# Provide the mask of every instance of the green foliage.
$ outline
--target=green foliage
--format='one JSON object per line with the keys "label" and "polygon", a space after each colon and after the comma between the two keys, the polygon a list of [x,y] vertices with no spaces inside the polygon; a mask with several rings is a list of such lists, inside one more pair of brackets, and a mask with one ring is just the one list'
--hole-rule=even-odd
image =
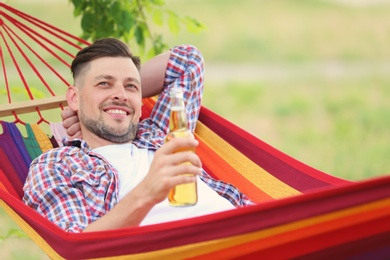
{"label": "green foliage", "polygon": [[[22,87],[15,86],[10,88],[10,92],[12,93],[12,100],[14,100],[14,99],[19,101],[28,99],[29,101],[29,97],[27,92],[25,88],[23,87]],[[30,86],[30,90],[32,94],[35,99],[39,99],[45,97],[45,95],[42,91],[35,87]],[[7,90],[5,89],[0,89],[0,97],[4,96],[5,98],[7,95]]]}
{"label": "green foliage", "polygon": [[22,238],[30,238],[21,230],[16,228],[12,228],[8,230],[7,234],[4,235],[0,235],[0,243],[2,243],[7,239],[11,237]]}
{"label": "green foliage", "polygon": [[163,26],[166,21],[170,32],[175,35],[179,34],[181,25],[186,26],[187,30],[192,33],[197,33],[205,28],[202,24],[195,19],[187,16],[181,17],[174,12],[164,8],[165,2],[162,0],[115,0],[111,1],[103,0],[69,0],[74,6],[74,17],[81,16],[81,27],[83,32],[81,36],[84,39],[93,41],[100,38],[109,37],[120,38],[127,42],[134,41],[140,50],[142,55],[147,51],[147,56],[151,57],[164,51],[167,47],[161,34],[152,32],[151,22],[159,26]]}

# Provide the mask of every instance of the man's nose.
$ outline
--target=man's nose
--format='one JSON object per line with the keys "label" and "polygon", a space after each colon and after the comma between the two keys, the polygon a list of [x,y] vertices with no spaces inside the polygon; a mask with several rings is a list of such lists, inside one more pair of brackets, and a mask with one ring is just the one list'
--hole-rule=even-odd
{"label": "man's nose", "polygon": [[127,98],[127,94],[124,87],[118,84],[118,85],[115,86],[113,95],[113,99],[119,100],[122,101],[127,101],[128,97]]}

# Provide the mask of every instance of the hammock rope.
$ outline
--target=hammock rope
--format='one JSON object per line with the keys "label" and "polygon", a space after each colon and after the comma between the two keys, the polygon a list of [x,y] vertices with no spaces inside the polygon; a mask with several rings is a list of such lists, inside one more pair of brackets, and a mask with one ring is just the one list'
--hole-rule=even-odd
{"label": "hammock rope", "polygon": [[[76,48],[77,49],[81,49],[81,48],[77,43],[80,43],[85,45],[89,45],[90,43],[86,41],[79,37],[73,35],[67,32],[49,24],[39,19],[29,15],[23,12],[2,3],[0,3],[1,8],[2,7],[21,18],[25,21],[31,23],[52,35],[61,40],[65,43]],[[11,17],[2,11],[0,11],[2,16]],[[76,41],[76,43],[71,41],[65,38],[64,36],[65,36]],[[13,22],[17,21],[13,19],[12,22]],[[70,56],[74,56],[73,55],[69,53]],[[58,46],[60,50],[62,48]],[[47,37],[42,37],[45,38]]]}
{"label": "hammock rope", "polygon": [[[8,78],[6,70],[2,46],[0,44],[0,54],[2,66],[2,70],[3,72],[5,85],[7,94],[8,102],[9,103],[11,103],[11,98],[9,94],[10,92],[9,87]],[[0,30],[0,35],[4,40],[2,32]],[[1,24],[3,24],[1,19]]]}
{"label": "hammock rope", "polygon": [[[67,85],[69,85],[69,83],[62,77],[60,73],[59,73],[40,55],[29,45],[15,33],[12,29],[5,25],[5,28],[8,28],[13,34],[16,37],[43,63],[58,77]],[[43,48],[51,54],[66,66],[70,67],[69,63],[67,62],[53,51],[32,35],[28,32],[24,31],[28,36],[36,42]],[[50,93],[53,97],[55,94],[47,84],[46,82],[45,85],[50,92]],[[71,57],[73,58],[74,56],[62,48],[58,49],[60,50],[64,50],[62,51],[67,54]],[[35,67],[27,57],[27,59],[30,65],[34,70],[35,72],[36,68]],[[49,39],[48,42],[52,42]],[[16,45],[15,41],[14,42]]]}
{"label": "hammock rope", "polygon": [[[28,109],[22,108],[26,104],[21,102],[20,109],[12,105],[19,102],[14,101],[10,79],[10,71],[5,64],[7,64],[5,55],[7,52],[12,63],[12,67],[17,71],[18,77],[21,82],[27,96],[25,102],[37,100],[36,94],[31,89],[30,81],[31,75],[30,70],[40,83],[36,89],[40,92],[46,93],[53,98],[59,96],[50,85],[63,86],[65,90],[70,84],[61,71],[61,67],[57,64],[55,69],[49,62],[51,56],[63,66],[62,70],[69,70],[71,61],[74,57],[74,53],[90,44],[88,42],[67,32],[34,17],[0,2],[0,25],[2,29],[0,32],[2,42],[0,46],[2,70],[4,79],[8,105],[13,109],[11,113],[15,118],[15,122],[25,124],[16,114],[33,112],[37,113],[38,119],[37,123],[48,122],[41,113],[42,108],[32,107]],[[58,83],[51,83],[47,81],[49,74],[53,75],[51,82],[58,78]],[[58,107],[63,110],[63,104],[67,103],[63,100],[57,103]],[[9,109],[5,105],[1,105],[1,110],[8,113]],[[16,52],[23,57],[23,61],[19,61],[14,52]],[[41,49],[33,47],[31,43],[37,44]],[[49,73],[42,72],[45,67]],[[21,62],[24,66],[19,66]]]}

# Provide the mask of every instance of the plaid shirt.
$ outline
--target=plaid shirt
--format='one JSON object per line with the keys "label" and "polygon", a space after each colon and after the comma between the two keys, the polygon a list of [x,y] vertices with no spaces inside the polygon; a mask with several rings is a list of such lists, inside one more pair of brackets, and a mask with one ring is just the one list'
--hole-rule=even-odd
{"label": "plaid shirt", "polygon": [[[80,140],[68,141],[68,146],[53,149],[43,154],[32,162],[29,173],[24,186],[24,194],[23,201],[29,206],[63,229],[70,232],[80,232],[89,224],[103,216],[117,204],[119,200],[118,192],[119,188],[117,170],[100,155],[93,152],[85,141]],[[164,138],[169,128],[170,101],[169,94],[170,88],[177,86],[184,89],[184,96],[186,101],[187,115],[190,129],[194,132],[200,109],[203,86],[203,58],[197,49],[192,46],[178,46],[173,49],[166,69],[164,89],[160,95],[156,104],[151,113],[150,117],[139,123],[137,136],[132,142],[138,147],[156,150],[163,144]],[[233,186],[222,181],[213,180],[204,170],[201,179],[219,194],[227,199],[236,207],[253,204],[248,198]]]}

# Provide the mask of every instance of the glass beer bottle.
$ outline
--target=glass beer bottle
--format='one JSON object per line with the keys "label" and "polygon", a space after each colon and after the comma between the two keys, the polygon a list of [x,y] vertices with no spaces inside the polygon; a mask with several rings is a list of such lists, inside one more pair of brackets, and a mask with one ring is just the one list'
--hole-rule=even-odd
{"label": "glass beer bottle", "polygon": [[[183,92],[181,88],[172,88],[170,92],[171,102],[171,107],[169,127],[169,132],[165,138],[165,142],[168,142],[174,138],[188,138],[192,136],[191,132],[188,128],[188,125],[183,97]],[[178,185],[171,189],[168,195],[169,204],[172,206],[179,207],[192,206],[197,203],[197,182],[182,184]],[[183,151],[184,150],[179,150],[175,152]],[[196,152],[193,149],[192,152]]]}

